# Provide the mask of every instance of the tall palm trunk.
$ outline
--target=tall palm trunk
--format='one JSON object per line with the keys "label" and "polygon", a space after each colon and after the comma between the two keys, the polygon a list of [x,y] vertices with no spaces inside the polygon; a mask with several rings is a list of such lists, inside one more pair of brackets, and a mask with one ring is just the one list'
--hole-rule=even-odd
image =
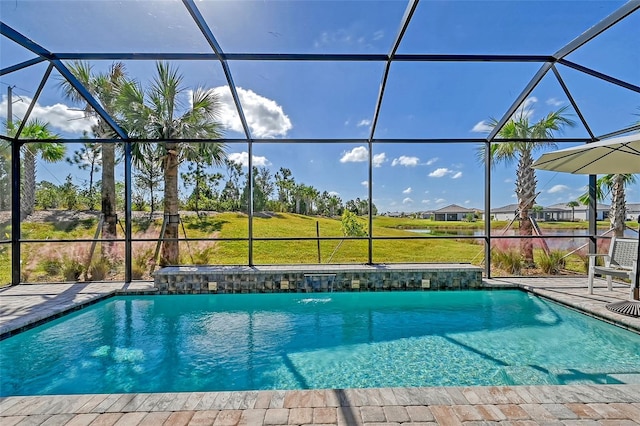
{"label": "tall palm trunk", "polygon": [[[529,214],[535,203],[536,178],[534,169],[530,167],[533,162],[533,158],[530,150],[525,149],[521,152],[517,169],[516,190],[518,201],[518,206],[520,213],[520,219],[519,223],[521,236],[533,236],[533,228]],[[534,265],[533,250],[533,240],[529,238],[521,238],[520,243],[521,251],[525,265],[530,267]]]}
{"label": "tall palm trunk", "polygon": [[35,180],[36,176],[36,163],[35,154],[31,151],[27,145],[24,150],[24,162],[23,160],[24,169],[22,177],[23,181],[21,198],[20,202],[21,206],[21,219],[23,219],[34,212],[35,202],[35,196],[36,184]]}
{"label": "tall palm trunk", "polygon": [[177,153],[177,144],[173,142],[171,143],[166,143],[166,153],[164,169],[164,186],[165,190],[164,205],[164,211],[166,223],[165,233],[162,247],[161,266],[176,265],[179,263],[179,255],[178,232],[179,227],[178,220],[179,207],[178,198],[178,169],[179,163]]}
{"label": "tall palm trunk", "polygon": [[611,227],[614,231],[615,237],[623,237],[625,228],[626,209],[624,183],[624,175],[620,174],[613,175],[613,184],[611,188],[612,200],[610,210],[610,217]]}
{"label": "tall palm trunk", "polygon": [[201,190],[200,188],[201,184],[201,176],[202,172],[201,167],[199,162],[196,166],[196,175],[195,173],[196,179],[194,192],[195,196],[195,206],[196,214],[199,214],[199,202]]}
{"label": "tall palm trunk", "polygon": [[116,239],[117,218],[115,180],[115,173],[114,169],[115,163],[115,144],[106,142],[102,144],[102,179],[101,202],[101,207],[104,217],[104,221],[102,227],[102,237],[106,242],[103,247],[105,255],[113,252],[114,244],[111,240]]}

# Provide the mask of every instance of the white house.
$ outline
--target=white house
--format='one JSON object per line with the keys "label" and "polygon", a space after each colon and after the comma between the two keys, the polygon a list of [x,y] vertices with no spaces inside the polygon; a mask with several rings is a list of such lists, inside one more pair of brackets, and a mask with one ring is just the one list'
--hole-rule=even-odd
{"label": "white house", "polygon": [[[559,203],[544,208],[542,219],[548,221],[569,221],[573,220],[580,221],[587,221],[589,217],[588,212],[588,207],[581,204],[572,208],[565,203]],[[608,216],[610,206],[603,204],[596,204],[596,220],[605,220]]]}
{"label": "white house", "polygon": [[[551,221],[584,221],[588,220],[588,207],[581,204],[573,208],[569,207],[566,203],[560,203],[544,207],[538,211],[531,211],[529,215],[538,220]],[[505,206],[499,207],[491,210],[491,215],[494,220],[499,220],[508,221],[513,220],[517,212],[518,208],[518,204],[510,204]],[[597,204],[596,211],[596,220],[605,220],[608,216],[610,206],[603,204]],[[629,216],[630,210],[627,206],[627,216]]]}
{"label": "white house", "polygon": [[474,215],[477,209],[471,209],[459,206],[460,205],[451,204],[451,205],[444,207],[433,212],[434,220],[439,221],[461,221],[465,219],[469,214]]}
{"label": "white house", "polygon": [[639,215],[640,215],[640,203],[626,203],[626,214],[627,220],[637,220]]}
{"label": "white house", "polygon": [[510,204],[500,207],[491,209],[491,216],[492,220],[508,221],[513,220],[518,209],[518,204]]}

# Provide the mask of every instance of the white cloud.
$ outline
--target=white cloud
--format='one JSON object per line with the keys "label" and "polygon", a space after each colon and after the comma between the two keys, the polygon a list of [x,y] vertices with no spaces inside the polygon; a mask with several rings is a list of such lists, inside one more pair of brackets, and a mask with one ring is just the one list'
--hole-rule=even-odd
{"label": "white cloud", "polygon": [[357,123],[357,127],[371,126],[371,120],[366,119],[362,119]]}
{"label": "white cloud", "polygon": [[[253,136],[259,138],[273,138],[279,136],[285,136],[289,130],[293,127],[289,118],[284,112],[282,106],[278,105],[275,101],[262,96],[250,90],[237,87],[238,95],[249,127]],[[219,86],[212,90],[218,95],[221,105],[220,121],[228,128],[238,132],[243,133],[243,129],[230,91],[227,86]]]}
{"label": "white cloud", "polygon": [[381,153],[373,156],[373,166],[376,167],[381,167],[383,163],[387,161],[385,153]]}
{"label": "white cloud", "polygon": [[409,187],[402,191],[403,193],[404,194],[408,194],[412,193],[412,189],[413,188]]}
{"label": "white cloud", "polygon": [[412,204],[413,202],[413,200],[411,198],[407,197],[408,198],[404,198],[402,202],[404,204]]}
{"label": "white cloud", "polygon": [[462,172],[460,171],[456,172],[451,178],[453,179],[457,179],[461,177],[462,176]]}
{"label": "white cloud", "polygon": [[340,194],[338,192],[334,191],[330,191],[327,193],[331,196],[340,196]]}
{"label": "white cloud", "polygon": [[[249,157],[247,152],[241,152],[239,153],[232,153],[228,154],[228,159],[236,163],[240,164],[244,167],[248,167],[248,159]],[[262,156],[252,156],[253,162],[253,166],[259,167],[272,165],[271,163],[266,157]]]}
{"label": "white cloud", "polygon": [[362,185],[368,188],[368,181],[362,181],[361,184]]}
{"label": "white cloud", "polygon": [[483,133],[487,133],[489,132],[494,128],[488,124],[485,120],[483,120],[475,124],[471,130],[472,132]]}
{"label": "white cloud", "polygon": [[452,171],[446,168],[439,168],[428,174],[429,177],[434,177],[438,178],[443,177],[448,174],[452,172]]}
{"label": "white cloud", "polygon": [[444,203],[446,200],[443,198],[439,198],[435,200],[435,203],[438,204]]}
{"label": "white cloud", "polygon": [[551,194],[556,193],[562,192],[566,191],[570,189],[568,186],[559,184],[560,185],[556,185],[549,189],[547,192]]}
{"label": "white cloud", "polygon": [[[513,115],[515,117],[531,117],[534,111],[533,106],[539,100],[533,96],[532,97],[526,98],[524,102],[518,107]],[[487,133],[493,130],[488,121],[482,120],[475,124],[471,130],[472,132],[483,133]]]}
{"label": "white cloud", "polygon": [[554,97],[550,98],[546,101],[547,106],[548,105],[549,105],[557,107],[561,106],[566,103],[565,102]]}
{"label": "white cloud", "polygon": [[426,204],[430,203],[431,200],[427,199],[423,199],[421,202],[421,203]]}
{"label": "white cloud", "polygon": [[515,117],[527,117],[527,118],[532,116],[534,111],[533,105],[539,101],[535,96],[531,96],[533,97],[526,98],[522,105],[518,108],[514,114]]}
{"label": "white cloud", "polygon": [[467,205],[471,203],[471,201],[469,200],[465,200],[464,203],[465,204]]}
{"label": "white cloud", "polygon": [[510,178],[507,178],[503,181],[506,183],[511,183],[514,181]]}
{"label": "white cloud", "polygon": [[419,159],[418,157],[408,156],[404,156],[404,155],[392,160],[392,166],[400,165],[403,166],[410,167],[414,167],[418,165],[419,163]]}
{"label": "white cloud", "polygon": [[440,159],[437,157],[433,157],[435,158],[432,158],[428,160],[427,160],[425,164],[428,166],[433,164]]}
{"label": "white cloud", "polygon": [[332,31],[323,31],[314,41],[314,47],[319,48],[330,46],[355,46],[366,49],[369,49],[373,47],[372,43],[382,39],[385,33],[381,30],[364,34],[356,29],[348,28],[350,29],[342,28]]}
{"label": "white cloud", "polygon": [[[36,102],[28,120],[37,119],[49,123],[50,129],[54,132],[64,132],[79,135],[85,131],[90,132],[92,126],[98,122],[94,117],[86,118],[83,111],[80,111],[76,108],[61,103],[57,103],[53,105],[43,106]],[[26,96],[15,97],[13,100],[12,108],[14,117],[24,117],[24,116],[33,99]],[[7,116],[7,109],[8,103],[6,95],[3,95],[0,104],[0,116],[5,120]]]}
{"label": "white cloud", "polygon": [[341,163],[352,162],[363,162],[368,161],[368,149],[364,146],[354,147],[351,151],[344,152],[342,157],[340,160]]}

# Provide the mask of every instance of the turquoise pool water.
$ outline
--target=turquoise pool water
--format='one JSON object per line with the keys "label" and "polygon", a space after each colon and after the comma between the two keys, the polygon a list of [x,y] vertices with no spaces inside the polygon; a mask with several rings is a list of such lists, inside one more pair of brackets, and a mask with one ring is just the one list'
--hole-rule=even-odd
{"label": "turquoise pool water", "polygon": [[640,382],[640,336],[567,309],[518,290],[497,291],[215,295],[114,297],[0,342],[0,391],[1,395],[240,390],[422,386],[603,383]]}

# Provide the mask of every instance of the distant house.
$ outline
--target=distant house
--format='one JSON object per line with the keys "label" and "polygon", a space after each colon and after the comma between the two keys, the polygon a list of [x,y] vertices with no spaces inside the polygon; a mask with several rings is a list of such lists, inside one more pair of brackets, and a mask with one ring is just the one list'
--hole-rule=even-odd
{"label": "distant house", "polygon": [[[565,203],[558,203],[544,208],[542,212],[542,220],[549,221],[570,221],[572,220],[585,221],[589,218],[587,206],[581,204],[573,209]],[[605,220],[608,216],[610,206],[603,204],[597,204],[596,209],[596,220]]]}
{"label": "distant house", "polygon": [[493,220],[509,221],[514,219],[516,212],[518,209],[518,204],[510,204],[497,208],[491,209],[491,215]]}
{"label": "distant house", "polygon": [[627,220],[637,220],[639,215],[640,215],[640,203],[626,203],[626,214]]}
{"label": "distant house", "polygon": [[[588,220],[588,210],[586,206],[582,205],[576,206],[573,210],[565,203],[559,203],[549,206],[543,207],[538,211],[530,211],[530,216],[538,220],[551,221],[571,221],[573,220],[584,221]],[[510,204],[490,210],[493,220],[512,221],[518,212],[518,204]],[[597,204],[597,210],[596,220],[605,220],[608,216],[609,206],[604,204]],[[629,209],[627,209],[627,215],[629,215]]]}
{"label": "distant house", "polygon": [[419,212],[419,217],[423,219],[430,219],[434,216],[434,212],[432,211],[421,211],[423,212]]}
{"label": "distant house", "polygon": [[475,214],[476,210],[467,208],[453,204],[434,211],[433,213],[435,221],[461,221],[465,219],[468,214]]}

